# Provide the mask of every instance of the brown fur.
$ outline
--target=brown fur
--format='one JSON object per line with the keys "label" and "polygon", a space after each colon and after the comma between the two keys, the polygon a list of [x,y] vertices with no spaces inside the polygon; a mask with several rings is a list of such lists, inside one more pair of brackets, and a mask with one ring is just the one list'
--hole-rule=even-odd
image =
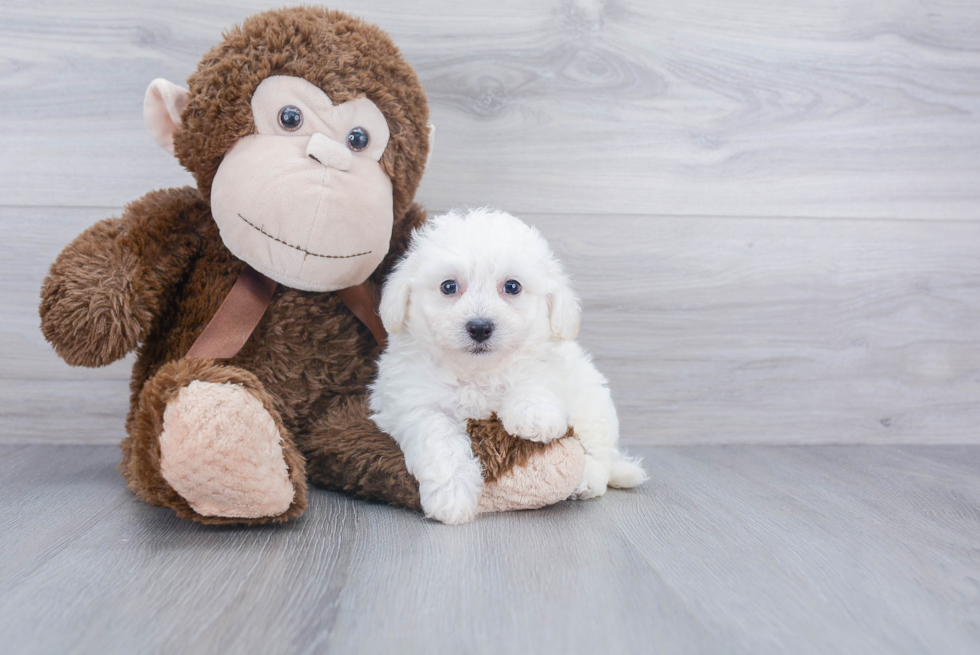
{"label": "brown fur", "polygon": [[345,492],[359,498],[380,500],[421,511],[417,481],[407,470],[401,450],[393,439],[379,430],[370,418],[366,394],[360,394],[343,399],[334,410],[312,427],[301,445],[308,459],[308,475],[315,484],[326,488]]}
{"label": "brown fur", "polygon": [[156,317],[162,313],[177,282],[200,243],[194,232],[200,223],[210,221],[210,211],[200,201],[196,190],[189,188],[151,193],[128,207],[125,216],[132,218],[105,220],[88,229],[60,254],[52,266],[43,288],[40,311],[44,336],[66,362],[74,366],[102,367],[122,357],[147,337]]}
{"label": "brown fur", "polygon": [[[474,453],[480,460],[483,468],[483,477],[485,484],[494,482],[514,468],[526,465],[531,458],[556,445],[558,440],[546,444],[513,437],[505,431],[496,414],[487,419],[477,420],[471,418],[468,422],[468,432],[472,440],[471,446]],[[564,437],[574,436],[571,426]]]}
{"label": "brown fur", "polygon": [[293,502],[285,513],[275,517],[252,519],[247,522],[255,524],[286,521],[302,514],[307,506],[307,490],[304,459],[293,442],[291,435],[282,422],[272,397],[254,375],[246,370],[222,364],[209,359],[181,359],[165,364],[143,388],[131,414],[128,427],[130,436],[122,444],[123,460],[119,467],[132,490],[141,498],[150,504],[173,508],[179,517],[193,519],[210,524],[229,524],[242,523],[242,519],[200,516],[189,505],[164,479],[160,472],[160,452],[159,437],[163,430],[163,416],[167,403],[175,399],[180,390],[195,380],[216,383],[231,383],[240,385],[254,395],[271,415],[282,438],[283,453],[295,493]]}
{"label": "brown fur", "polygon": [[195,175],[202,198],[209,200],[211,183],[222,157],[240,138],[254,132],[250,100],[260,82],[271,75],[285,75],[303,78],[325,91],[335,105],[363,96],[374,102],[389,121],[390,140],[380,163],[393,181],[395,217],[406,213],[422,176],[428,150],[428,109],[424,91],[412,67],[405,61],[388,35],[377,27],[344,13],[319,7],[298,7],[256,14],[225,34],[225,39],[206,55],[188,82],[192,97],[182,113],[182,126],[175,135],[175,153],[182,164]]}
{"label": "brown fur", "polygon": [[[368,329],[346,308],[336,293],[315,293],[280,287],[254,333],[236,357],[224,362],[182,359],[217,309],[245,265],[224,247],[208,203],[211,182],[223,155],[238,139],[254,130],[249,100],[259,81],[276,73],[301,76],[325,90],[336,103],[365,94],[378,105],[388,120],[392,137],[382,160],[393,181],[395,220],[389,254],[367,283],[375,295],[395,260],[404,253],[410,231],[425,220],[425,210],[411,202],[427,155],[426,123],[428,114],[424,93],[415,75],[383,31],[348,16],[314,7],[262,13],[234,29],[206,56],[190,81],[191,97],[175,139],[176,155],[195,176],[199,187],[156,191],[129,205],[121,218],[102,221],[83,233],[60,254],[42,288],[41,329],[58,353],[72,365],[103,366],[138,346],[121,468],[132,491],[149,503],[173,508],[179,516],[207,523],[258,523],[287,520],[301,514],[306,505],[306,480],[353,495],[419,509],[418,488],[396,443],[370,421],[366,405],[367,386],[374,374],[378,347]],[[291,508],[282,516],[256,520],[201,517],[169,486],[160,473],[160,438],[164,407],[182,388],[194,380],[240,384],[261,401],[277,423],[296,496]],[[539,446],[509,438],[496,423],[479,424],[478,451],[492,480],[529,457]]]}

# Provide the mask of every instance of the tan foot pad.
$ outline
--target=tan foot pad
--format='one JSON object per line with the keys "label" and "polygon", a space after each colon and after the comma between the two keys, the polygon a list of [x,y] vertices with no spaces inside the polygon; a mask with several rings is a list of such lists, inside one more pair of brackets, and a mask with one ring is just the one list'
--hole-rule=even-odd
{"label": "tan foot pad", "polygon": [[273,418],[258,399],[238,384],[193,381],[181,390],[176,398],[167,405],[163,420],[163,431],[160,438],[162,476],[200,515],[233,518],[256,518],[277,516],[285,512],[292,503],[294,493],[283,454],[280,435]]}
{"label": "tan foot pad", "polygon": [[582,476],[585,465],[585,454],[581,443],[573,437],[565,437],[536,457],[531,459],[527,465],[515,467],[492,483],[486,486],[479,500],[479,510],[483,512],[506,511],[520,509],[534,509],[544,507],[565,500],[574,493]]}

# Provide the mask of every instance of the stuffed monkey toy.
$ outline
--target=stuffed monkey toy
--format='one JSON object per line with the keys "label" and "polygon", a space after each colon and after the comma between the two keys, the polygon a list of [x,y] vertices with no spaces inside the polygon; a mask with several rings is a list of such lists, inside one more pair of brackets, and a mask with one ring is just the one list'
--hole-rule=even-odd
{"label": "stuffed monkey toy", "polygon": [[[307,483],[408,508],[420,509],[418,488],[396,443],[373,424],[367,408],[367,391],[385,335],[374,308],[382,282],[426,212],[412,201],[430,150],[427,102],[418,77],[384,31],[343,13],[308,7],[265,12],[246,20],[205,56],[185,88],[155,79],[145,97],[144,116],[151,135],[195,176],[196,186],[152,192],[127,207],[122,216],[96,223],[67,246],[52,266],[41,292],[41,329],[58,354],[70,365],[98,367],[137,351],[120,469],[132,491],[149,504],[171,508],[181,517],[211,524],[283,522],[301,515],[307,504]],[[585,462],[580,444],[570,437],[545,445],[512,438],[494,419],[469,423],[474,455],[482,462],[485,483],[480,509],[490,511],[539,507],[566,499],[578,485]]]}

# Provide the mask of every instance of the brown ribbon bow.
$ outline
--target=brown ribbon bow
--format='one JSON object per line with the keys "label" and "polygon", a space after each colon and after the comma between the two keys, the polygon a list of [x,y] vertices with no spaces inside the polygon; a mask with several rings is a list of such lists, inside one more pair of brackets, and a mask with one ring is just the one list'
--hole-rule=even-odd
{"label": "brown ribbon bow", "polygon": [[[246,265],[244,269],[210,321],[191,347],[186,356],[192,358],[230,359],[239,352],[253,332],[270,304],[278,283]],[[375,308],[375,303],[366,283],[337,291],[338,295],[351,312],[368,328],[383,350],[386,344],[386,332]]]}

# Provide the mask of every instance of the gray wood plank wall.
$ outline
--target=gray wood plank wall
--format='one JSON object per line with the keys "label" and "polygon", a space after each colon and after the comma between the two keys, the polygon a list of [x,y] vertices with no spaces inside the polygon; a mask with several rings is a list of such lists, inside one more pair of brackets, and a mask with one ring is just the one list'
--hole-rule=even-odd
{"label": "gray wood plank wall", "polygon": [[[856,2],[678,0],[609,3],[506,0],[494,3],[364,1],[335,3],[387,28],[417,69],[429,93],[439,143],[418,198],[435,212],[461,205],[495,204],[539,225],[572,271],[586,306],[582,339],[612,381],[628,443],[980,443],[980,37],[980,4],[972,0],[867,0]],[[83,228],[152,189],[190,183],[190,176],[151,141],[142,124],[141,105],[146,84],[156,76],[183,82],[224,28],[275,3],[57,1],[38,3],[16,0],[0,8],[0,442],[115,442],[121,439],[129,361],[96,371],[70,369],[54,356],[37,330],[37,292],[47,267],[60,249]]]}

